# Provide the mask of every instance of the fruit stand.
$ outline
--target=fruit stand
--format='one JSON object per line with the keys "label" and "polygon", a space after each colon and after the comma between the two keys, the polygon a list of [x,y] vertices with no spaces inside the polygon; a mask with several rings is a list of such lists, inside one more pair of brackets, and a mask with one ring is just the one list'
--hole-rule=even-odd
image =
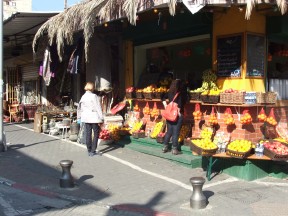
{"label": "fruit stand", "polygon": [[[249,175],[252,165],[254,170],[260,170],[261,165],[259,161],[265,161],[271,163],[274,161],[286,162],[288,160],[287,143],[286,145],[288,134],[281,142],[279,140],[281,129],[282,114],[281,107],[276,107],[276,93],[272,92],[247,92],[244,90],[229,88],[220,90],[216,84],[217,77],[212,70],[205,70],[202,77],[203,82],[200,88],[189,90],[190,100],[185,106],[184,113],[184,123],[181,130],[186,132],[180,133],[179,142],[186,146],[190,146],[192,153],[203,157],[203,168],[207,170],[207,178],[211,180],[212,167],[217,166],[216,161],[225,160],[226,165],[231,163],[230,169],[233,165],[232,160],[236,163],[242,163],[243,170],[237,174],[236,167],[233,171],[234,176],[241,177],[242,174]],[[132,111],[142,124],[139,128],[134,130],[142,133],[142,137],[156,139],[157,143],[162,143],[165,132],[165,128],[160,130],[155,130],[163,119],[159,115],[161,109],[165,109],[160,98],[159,100],[159,93],[163,94],[168,91],[167,86],[151,85],[142,89],[130,88],[125,91],[135,91],[135,97],[131,96]],[[246,179],[255,179],[255,176],[245,176]],[[284,150],[280,151],[276,150],[280,145]],[[274,142],[280,142],[278,147]],[[259,173],[260,178],[265,174]],[[158,92],[158,96],[156,97],[156,92]]]}

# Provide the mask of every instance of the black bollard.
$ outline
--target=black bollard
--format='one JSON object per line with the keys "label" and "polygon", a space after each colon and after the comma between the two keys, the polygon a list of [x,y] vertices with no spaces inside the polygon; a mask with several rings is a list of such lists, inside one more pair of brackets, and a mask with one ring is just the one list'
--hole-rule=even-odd
{"label": "black bollard", "polygon": [[202,191],[202,188],[205,182],[205,179],[202,177],[193,177],[189,179],[192,185],[193,189],[193,191],[192,195],[190,199],[190,207],[194,209],[202,209],[206,207],[207,205],[207,200]]}
{"label": "black bollard", "polygon": [[60,160],[60,165],[62,168],[62,175],[60,179],[60,187],[63,188],[73,188],[74,186],[74,181],[70,171],[71,167],[73,163],[73,161],[69,160],[62,160],[61,162]]}

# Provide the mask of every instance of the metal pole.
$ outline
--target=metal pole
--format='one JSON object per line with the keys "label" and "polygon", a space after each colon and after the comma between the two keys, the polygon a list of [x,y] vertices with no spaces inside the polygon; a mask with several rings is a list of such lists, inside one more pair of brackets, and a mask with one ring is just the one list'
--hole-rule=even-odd
{"label": "metal pole", "polygon": [[67,9],[67,0],[64,0],[64,10]]}
{"label": "metal pole", "polygon": [[4,150],[3,133],[3,82],[4,84],[3,79],[3,0],[0,5],[1,16],[1,20],[0,35],[1,40],[0,44],[0,119],[0,151],[3,150]]}

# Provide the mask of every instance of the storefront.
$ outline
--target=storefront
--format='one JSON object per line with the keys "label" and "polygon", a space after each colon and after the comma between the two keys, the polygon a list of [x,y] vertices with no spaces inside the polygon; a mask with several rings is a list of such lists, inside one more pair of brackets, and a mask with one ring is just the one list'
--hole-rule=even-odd
{"label": "storefront", "polygon": [[[252,142],[254,147],[262,139],[272,139],[277,138],[276,125],[259,119],[259,114],[265,113],[267,117],[272,117],[280,128],[287,128],[287,107],[284,102],[287,97],[285,84],[286,80],[287,62],[286,50],[287,36],[283,41],[283,36],[287,35],[284,29],[286,16],[277,15],[277,19],[283,19],[282,26],[282,41],[275,40],[269,29],[269,20],[274,18],[254,9],[249,20],[245,19],[245,14],[237,6],[232,6],[224,11],[213,14],[213,22],[206,26],[208,31],[188,37],[181,37],[183,31],[177,28],[178,36],[172,39],[168,30],[173,31],[165,24],[166,31],[149,37],[141,34],[134,38],[125,33],[126,38],[134,42],[125,44],[133,45],[133,49],[127,49],[126,56],[133,56],[134,62],[133,70],[130,66],[126,71],[133,71],[133,82],[128,87],[132,85],[137,88],[144,89],[151,84],[155,88],[161,86],[161,77],[163,73],[174,78],[180,78],[186,80],[189,85],[189,91],[200,88],[203,83],[202,77],[205,70],[210,68],[217,76],[216,84],[219,90],[216,101],[202,101],[201,96],[197,99],[192,98],[185,108],[185,124],[192,126],[192,130],[183,136],[192,138],[200,138],[204,126],[210,127],[209,122],[212,114],[217,120],[217,125],[212,125],[215,135],[223,134],[220,139],[230,137],[227,143],[237,140],[244,140]],[[140,112],[140,120],[145,123],[145,135],[147,139],[157,123],[150,113],[156,106],[158,110],[164,109],[161,100],[157,98],[145,97],[145,91],[142,99],[137,97],[137,91],[132,103]],[[193,115],[196,105],[200,105],[201,117],[198,121]],[[240,97],[223,98],[226,89]],[[227,124],[226,113],[229,109],[234,124]],[[192,23],[191,19],[203,16],[203,12],[195,15],[190,14],[191,18],[186,18]],[[256,171],[258,166],[251,167],[247,162],[243,167]],[[250,120],[246,122],[245,116],[245,112],[249,113]],[[229,168],[231,173],[240,178],[239,174]],[[141,21],[137,27],[137,32],[141,33]],[[172,19],[181,19],[182,14],[178,14]],[[260,177],[252,176],[247,172],[247,179]],[[154,14],[150,11],[150,17]],[[198,29],[195,25],[193,30]]]}

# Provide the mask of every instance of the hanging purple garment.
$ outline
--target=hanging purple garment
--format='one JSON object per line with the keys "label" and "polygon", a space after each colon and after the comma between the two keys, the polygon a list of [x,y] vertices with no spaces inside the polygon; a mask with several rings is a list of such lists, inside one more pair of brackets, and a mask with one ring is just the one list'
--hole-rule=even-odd
{"label": "hanging purple garment", "polygon": [[39,69],[39,76],[43,76],[43,62],[41,62]]}

